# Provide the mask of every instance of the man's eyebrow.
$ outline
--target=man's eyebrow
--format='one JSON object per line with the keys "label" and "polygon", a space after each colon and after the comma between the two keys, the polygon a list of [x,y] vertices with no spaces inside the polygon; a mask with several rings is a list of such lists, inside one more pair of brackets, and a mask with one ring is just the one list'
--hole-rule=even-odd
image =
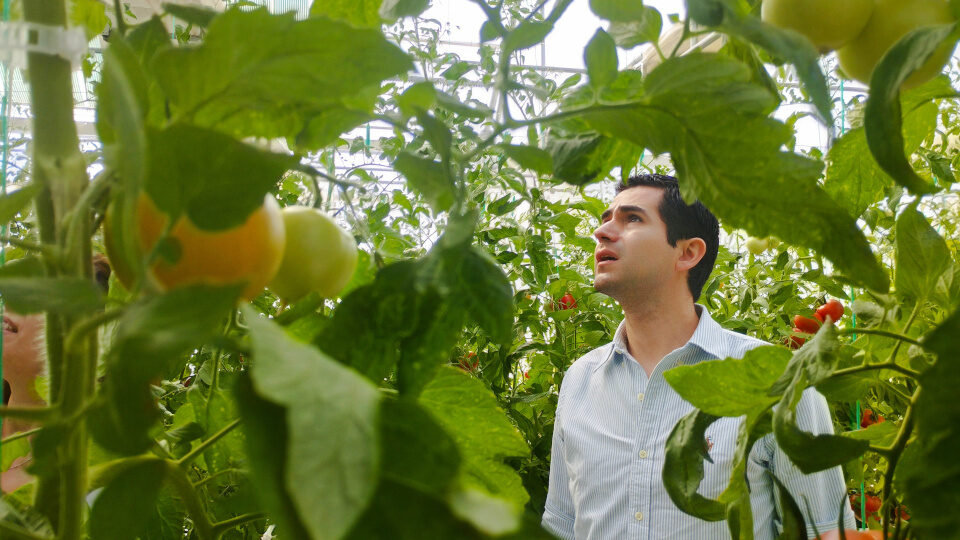
{"label": "man's eyebrow", "polygon": [[[620,213],[635,213],[643,215],[645,218],[647,215],[647,211],[643,208],[639,206],[633,205],[624,205],[617,208]],[[600,218],[601,222],[603,222],[610,218],[613,212],[613,209],[607,209],[602,213]]]}

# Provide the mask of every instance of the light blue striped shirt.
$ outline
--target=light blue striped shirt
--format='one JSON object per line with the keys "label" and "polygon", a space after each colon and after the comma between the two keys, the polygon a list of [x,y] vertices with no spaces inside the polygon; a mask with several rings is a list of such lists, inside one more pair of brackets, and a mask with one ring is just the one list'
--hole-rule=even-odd
{"label": "light blue striped shirt", "polygon": [[[623,322],[617,330],[613,342],[589,352],[571,365],[562,382],[554,427],[549,489],[543,517],[543,527],[564,539],[593,540],[722,539],[731,538],[725,522],[707,522],[685,514],[674,505],[664,488],[661,477],[667,437],[678,420],[694,409],[667,384],[662,374],[671,367],[730,357],[741,358],[749,350],[767,343],[721,328],[699,304],[700,321],[688,343],[664,357],[648,378],[643,368],[626,351]],[[774,540],[782,528],[779,507],[775,500],[773,482],[764,472],[771,471],[786,485],[804,512],[810,538],[814,537],[813,524],[821,533],[836,528],[840,500],[847,495],[840,467],[808,475],[799,471],[778,447],[771,433],[756,443],[748,459],[747,470],[756,540]],[[743,418],[720,418],[707,429],[712,463],[704,461],[704,477],[698,492],[715,499],[729,483],[738,428]],[[801,429],[817,434],[834,432],[826,400],[813,388],[807,389],[798,405],[796,419]],[[845,527],[853,529],[855,521],[849,505],[845,505]]]}

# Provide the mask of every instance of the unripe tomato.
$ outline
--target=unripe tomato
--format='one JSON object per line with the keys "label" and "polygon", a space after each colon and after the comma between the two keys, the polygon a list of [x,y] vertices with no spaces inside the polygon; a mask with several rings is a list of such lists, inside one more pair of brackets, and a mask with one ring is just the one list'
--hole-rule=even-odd
{"label": "unripe tomato", "polygon": [[[175,262],[158,255],[149,268],[150,277],[164,290],[196,284],[218,285],[245,282],[244,297],[250,300],[258,296],[279,267],[284,248],[285,232],[279,206],[272,196],[266,195],[262,206],[249,215],[246,221],[240,225],[224,231],[201,230],[185,215],[181,215],[170,230],[169,239],[178,245],[179,257]],[[140,246],[143,256],[148,255],[165,230],[169,219],[144,192],[138,198],[135,218]],[[111,216],[108,212],[104,229],[104,241],[110,260],[121,260],[111,254],[115,251],[112,235]],[[116,266],[118,279],[129,289],[134,277],[129,269],[121,264]]]}
{"label": "unripe tomato", "polygon": [[795,328],[802,332],[813,334],[818,332],[821,323],[816,320],[800,315],[796,315],[793,320]]}
{"label": "unripe tomato", "polygon": [[[947,0],[877,0],[872,15],[861,33],[854,39],[837,51],[840,66],[847,75],[864,83],[869,83],[873,69],[885,52],[909,32],[924,26],[954,23],[954,18]],[[902,88],[907,89],[923,83],[938,74],[951,56],[955,43],[949,42],[938,48],[927,62],[906,79]]]}
{"label": "unripe tomato", "polygon": [[574,309],[577,305],[576,300],[571,293],[568,292],[562,296],[559,302],[559,307],[561,310]]}
{"label": "unripe tomato", "polygon": [[841,318],[844,312],[844,308],[842,303],[835,299],[830,299],[823,305],[817,308],[816,313],[820,321],[825,321],[827,316],[835,322]]}
{"label": "unripe tomato", "polygon": [[318,291],[324,298],[334,298],[342,291],[352,276],[356,267],[358,255],[356,243],[353,237],[337,225],[332,218],[314,207],[285,207],[282,212],[282,219],[287,231],[287,241],[283,259],[279,269],[269,285],[270,289],[286,301],[294,301],[313,291]]}
{"label": "unripe tomato", "polygon": [[[847,529],[843,532],[847,540],[883,540],[883,531],[873,530],[860,531]],[[838,530],[835,529],[821,534],[821,540],[838,540],[841,538]]]}
{"label": "unripe tomato", "polygon": [[778,27],[797,31],[805,36],[820,50],[824,52],[840,47],[852,40],[861,32],[871,16],[874,6],[874,0],[764,0],[761,7],[761,16],[764,21]]}
{"label": "unripe tomato", "polygon": [[769,246],[768,241],[764,238],[751,237],[747,239],[746,243],[746,247],[749,252],[755,255],[759,255],[763,253]]}

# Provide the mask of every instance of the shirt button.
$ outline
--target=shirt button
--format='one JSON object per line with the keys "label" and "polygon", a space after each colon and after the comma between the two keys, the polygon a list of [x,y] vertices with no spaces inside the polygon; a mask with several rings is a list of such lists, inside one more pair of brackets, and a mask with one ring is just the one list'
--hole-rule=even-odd
{"label": "shirt button", "polygon": [[642,459],[647,458],[647,454],[648,455],[646,450],[640,450],[638,456]]}
{"label": "shirt button", "polygon": [[639,393],[637,397],[638,401],[642,402],[644,399],[644,395],[643,393]]}
{"label": "shirt button", "polygon": [[636,520],[641,521],[642,521],[643,517],[643,516],[642,512],[636,512],[635,515]]}

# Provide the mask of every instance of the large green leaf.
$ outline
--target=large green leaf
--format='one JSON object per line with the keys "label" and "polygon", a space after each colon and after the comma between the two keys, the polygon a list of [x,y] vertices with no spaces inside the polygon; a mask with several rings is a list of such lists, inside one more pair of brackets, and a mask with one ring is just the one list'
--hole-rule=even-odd
{"label": "large green leaf", "polygon": [[761,412],[778,401],[780,397],[771,397],[768,393],[771,385],[781,376],[791,357],[790,352],[782,347],[766,346],[750,350],[742,359],[732,358],[703,362],[690,366],[680,366],[664,372],[664,378],[685,400],[706,413],[717,416],[738,416]]}
{"label": "large green leaf", "polygon": [[40,184],[31,183],[20,188],[14,191],[9,192],[0,196],[0,222],[4,223],[8,223],[14,219],[17,214],[26,209],[27,207],[41,190]]}
{"label": "large green leaf", "polygon": [[80,314],[99,309],[103,307],[102,293],[98,286],[90,279],[61,277],[57,278],[37,277],[8,277],[0,279],[0,294],[6,304],[13,310],[23,314],[46,312],[58,314]]}
{"label": "large green leaf", "polygon": [[889,280],[855,221],[816,184],[823,164],[799,155],[782,151],[781,146],[792,136],[788,127],[768,117],[777,101],[764,89],[752,83],[749,71],[737,61],[711,54],[693,54],[665,61],[644,80],[640,99],[584,113],[583,117],[590,127],[609,136],[621,138],[659,153],[670,152],[685,200],[699,199],[729,225],[742,228],[759,237],[776,236],[791,243],[808,246],[823,254],[852,279],[873,289],[887,290]]}
{"label": "large green leaf", "polygon": [[[319,17],[296,22],[294,13],[272,15],[265,9],[246,11],[231,9],[214,19],[200,47],[169,49],[157,54],[152,63],[153,70],[169,100],[174,117],[227,132],[236,136],[289,137],[297,135],[311,118],[332,106],[345,106],[362,111],[371,112],[375,96],[368,89],[377,87],[382,80],[412,70],[412,62],[401,49],[387,41],[379,30],[356,28],[347,23]],[[379,5],[371,6],[374,17]]]}
{"label": "large green leaf", "polygon": [[458,474],[461,458],[455,442],[430,414],[414,401],[402,400],[385,400],[382,405],[380,422],[382,477],[438,497],[446,496]]}
{"label": "large green leaf", "polygon": [[89,526],[90,535],[93,540],[134,540],[146,532],[147,520],[155,514],[157,497],[167,472],[167,464],[161,459],[142,462],[121,472],[99,493],[91,510]]}
{"label": "large green leaf", "polygon": [[900,87],[913,71],[921,67],[945,40],[949,39],[956,25],[942,25],[918,29],[906,35],[887,51],[874,69],[870,81],[871,93],[866,105],[864,121],[867,143],[878,164],[897,182],[916,194],[930,193],[935,189],[916,173],[903,153],[904,141],[901,118]]}
{"label": "large green leaf", "polygon": [[379,13],[382,0],[316,0],[311,3],[310,13],[312,17],[322,16],[337,20],[345,21],[358,28],[378,28],[382,25]]}
{"label": "large green leaf", "polygon": [[455,199],[455,189],[447,165],[428,159],[416,156],[407,152],[402,152],[393,163],[393,167],[405,177],[413,190],[423,195],[435,210],[440,211],[448,210],[452,205]]}
{"label": "large green leaf", "polygon": [[527,502],[528,496],[516,471],[504,462],[504,458],[529,456],[530,451],[521,435],[498,404],[494,395],[482,382],[453,367],[441,367],[435,377],[420,395],[419,402],[454,439],[462,457],[461,478],[466,485],[475,487],[507,500],[519,509]]}
{"label": "large green leaf", "polygon": [[719,417],[695,410],[677,422],[667,439],[663,473],[664,487],[674,504],[683,511],[688,514],[707,521],[719,521],[725,518],[725,505],[718,501],[707,498],[697,492],[704,475],[703,459],[708,456],[705,441],[705,430]]}
{"label": "large green leaf", "polygon": [[916,440],[910,444],[896,473],[905,497],[905,502],[911,510],[910,524],[920,538],[954,538],[960,527],[960,513],[945,511],[960,502],[960,496],[956,487],[960,481],[960,469],[956,457],[960,451],[960,403],[954,397],[960,382],[960,311],[955,311],[924,340],[925,347],[938,355],[937,363],[919,376],[920,389],[913,412],[916,424],[914,433]]}
{"label": "large green leaf", "polygon": [[247,306],[243,311],[249,328],[253,353],[252,378],[257,395],[286,409],[287,426],[285,487],[305,527],[313,537],[339,537],[348,531],[372,498],[377,482],[379,443],[377,427],[380,395],[375,386],[356,372],[334,361],[315,348],[286,336],[282,328]]}
{"label": "large green leaf", "polygon": [[590,85],[597,88],[604,87],[616,78],[618,66],[618,61],[615,42],[607,32],[599,28],[584,50],[584,57]]}
{"label": "large green leaf", "polygon": [[952,268],[953,262],[950,251],[945,241],[933,228],[915,206],[911,205],[902,212],[896,221],[895,254],[896,266],[895,285],[898,295],[922,301],[930,298],[934,293],[942,275]]}
{"label": "large green leaf", "polygon": [[206,230],[225,230],[243,223],[252,212],[263,205],[264,195],[277,186],[283,173],[297,164],[296,159],[290,156],[266,152],[212,130],[181,124],[162,130],[149,130],[149,171],[144,188],[159,209],[171,216],[186,215],[198,228]]}

